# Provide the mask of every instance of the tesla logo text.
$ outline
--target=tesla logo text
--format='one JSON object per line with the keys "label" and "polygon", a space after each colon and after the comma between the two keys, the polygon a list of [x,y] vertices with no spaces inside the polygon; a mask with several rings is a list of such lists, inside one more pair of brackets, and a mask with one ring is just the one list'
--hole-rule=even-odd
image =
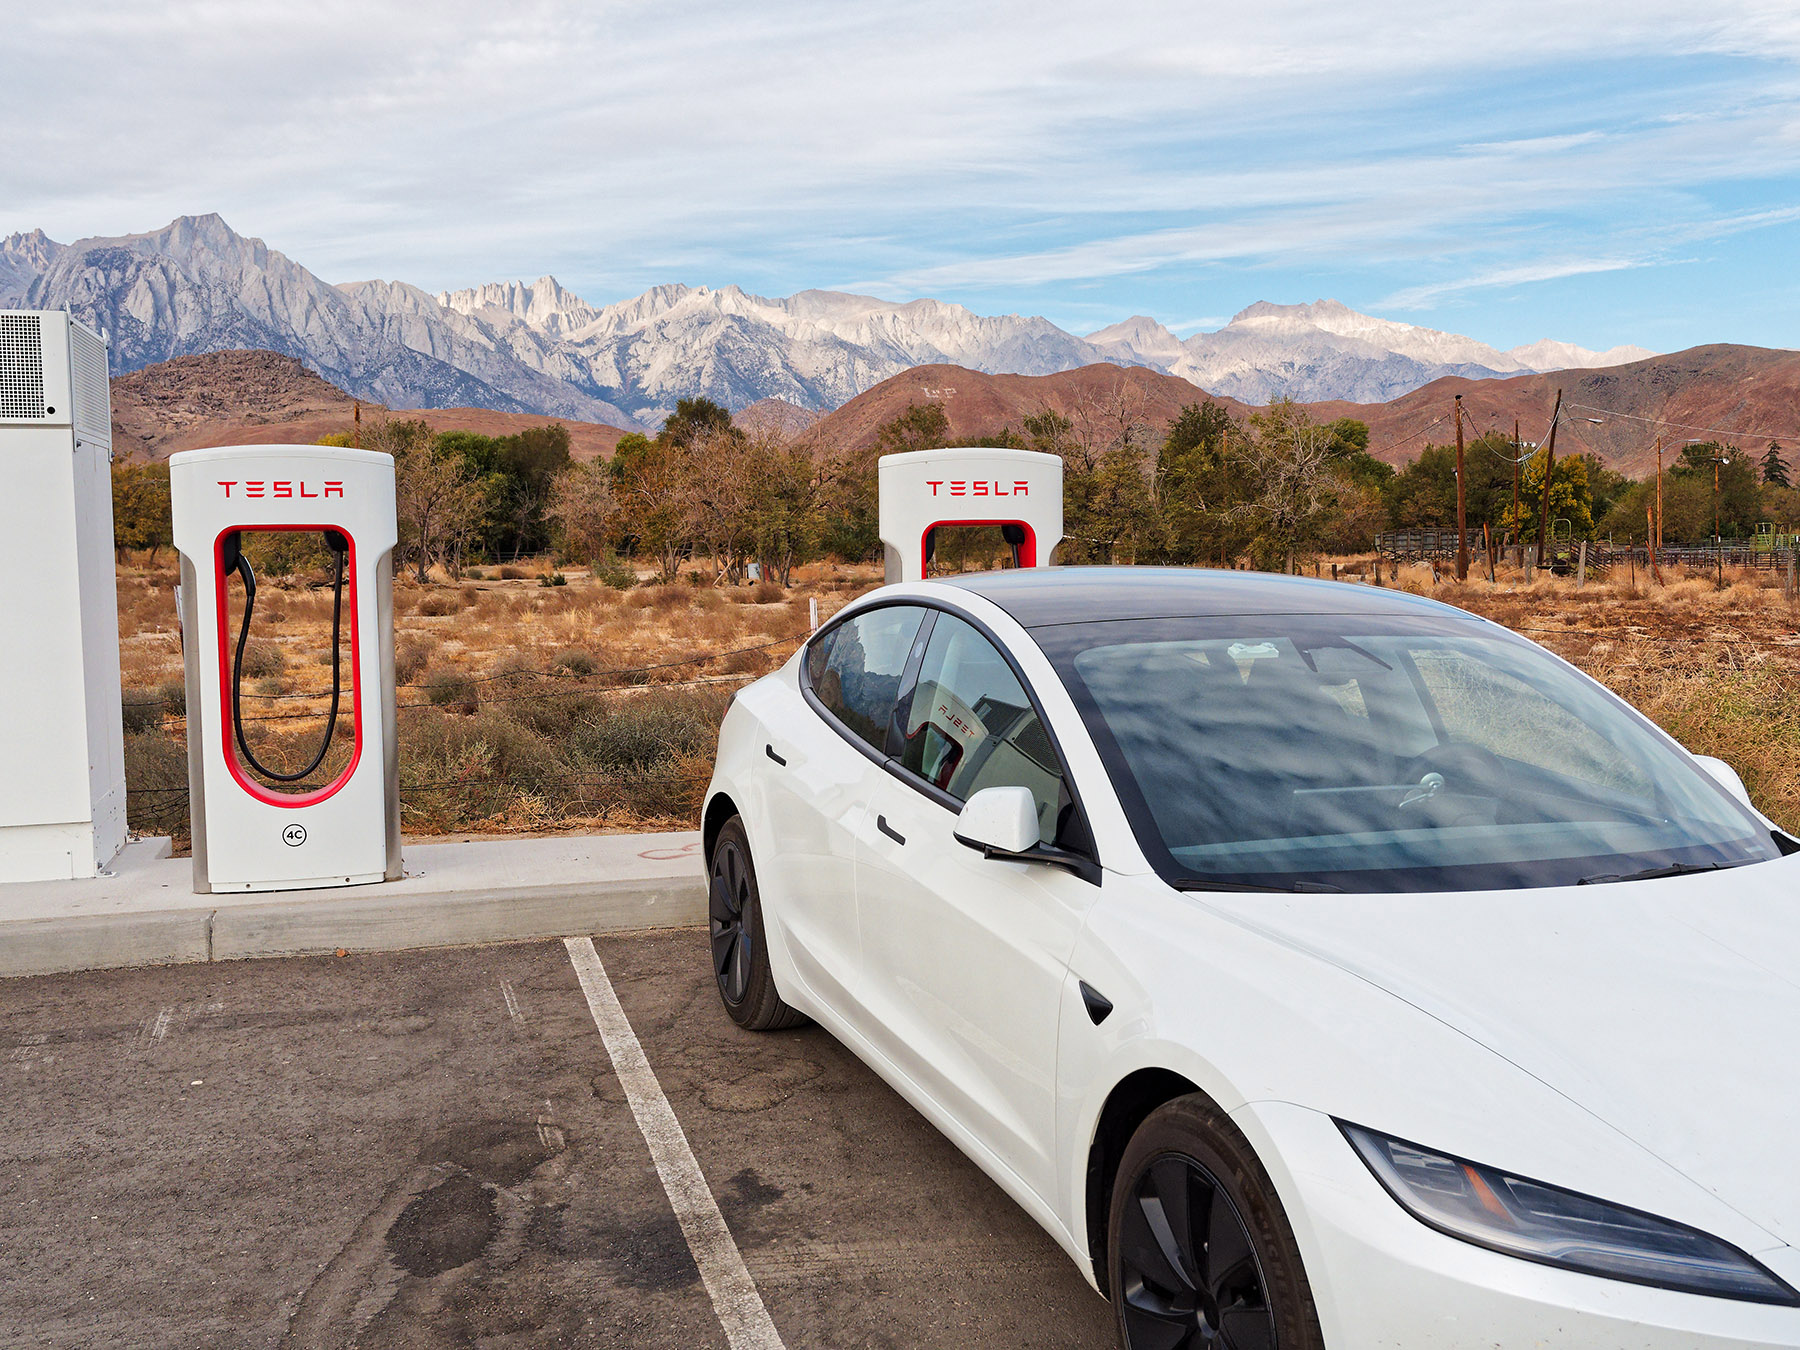
{"label": "tesla logo text", "polygon": [[992,480],[926,480],[933,497],[940,496],[940,489],[949,489],[942,495],[983,497],[988,496],[1000,497],[1029,495],[1030,485],[1028,481],[1016,480],[1009,485],[1004,482]]}
{"label": "tesla logo text", "polygon": [[[343,481],[326,480],[321,484],[310,484],[303,480],[284,480],[280,481],[262,480],[218,480],[226,498],[232,497],[233,487],[241,489],[241,496],[251,498],[302,498],[307,499],[344,497]],[[311,490],[322,485],[322,491]]]}

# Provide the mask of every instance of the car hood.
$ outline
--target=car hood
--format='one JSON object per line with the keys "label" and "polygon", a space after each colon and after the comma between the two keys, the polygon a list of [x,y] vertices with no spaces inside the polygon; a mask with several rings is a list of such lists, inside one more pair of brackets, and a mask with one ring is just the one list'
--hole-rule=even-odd
{"label": "car hood", "polygon": [[1626,1135],[1785,1243],[1800,1246],[1800,950],[1800,855],[1716,873],[1604,885],[1495,893],[1362,896],[1245,896],[1225,906],[1239,921],[1362,978],[1462,1032]]}

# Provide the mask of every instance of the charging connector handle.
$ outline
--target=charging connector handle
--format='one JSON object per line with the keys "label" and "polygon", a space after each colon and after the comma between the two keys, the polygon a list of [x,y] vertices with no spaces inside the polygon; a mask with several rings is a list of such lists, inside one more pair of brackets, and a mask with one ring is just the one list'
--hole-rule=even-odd
{"label": "charging connector handle", "polygon": [[250,749],[245,735],[241,707],[242,667],[255,604],[256,582],[253,566],[243,553],[237,535],[228,536],[221,560],[222,572],[237,571],[245,585],[245,604],[233,661],[232,714],[236,743],[245,762],[259,775],[274,782],[291,783],[302,781],[313,774],[323,763],[335,732],[341,692],[341,619],[347,545],[343,535],[334,530],[325,532],[325,541],[334,554],[335,562],[332,632],[332,689],[326,729],[315,756],[305,768],[295,773],[278,772],[263,765]]}

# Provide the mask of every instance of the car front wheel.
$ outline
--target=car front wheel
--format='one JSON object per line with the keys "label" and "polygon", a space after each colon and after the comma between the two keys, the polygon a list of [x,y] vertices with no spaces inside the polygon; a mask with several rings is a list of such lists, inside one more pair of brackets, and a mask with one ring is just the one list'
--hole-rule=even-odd
{"label": "car front wheel", "polygon": [[734,816],[721,827],[709,860],[709,921],[712,961],[717,986],[728,1015],[740,1026],[755,1031],[779,1030],[803,1024],[805,1016],[782,1001],[776,988],[767,953],[759,890],[747,836],[741,818]]}
{"label": "car front wheel", "polygon": [[1109,1220],[1109,1278],[1121,1342],[1129,1350],[1322,1350],[1323,1339],[1292,1229],[1266,1175],[1241,1133],[1209,1099],[1196,1095],[1172,1100],[1148,1116],[1125,1149],[1114,1184]]}

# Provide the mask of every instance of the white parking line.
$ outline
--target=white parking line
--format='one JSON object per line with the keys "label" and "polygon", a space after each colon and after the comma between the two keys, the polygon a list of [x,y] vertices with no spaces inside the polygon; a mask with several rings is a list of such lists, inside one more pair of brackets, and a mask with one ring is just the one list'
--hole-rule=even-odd
{"label": "white parking line", "polygon": [[785,1350],[782,1341],[696,1161],[681,1125],[667,1100],[626,1017],[590,937],[565,939],[565,945],[621,1086],[650,1151],[655,1166],[732,1350]]}

